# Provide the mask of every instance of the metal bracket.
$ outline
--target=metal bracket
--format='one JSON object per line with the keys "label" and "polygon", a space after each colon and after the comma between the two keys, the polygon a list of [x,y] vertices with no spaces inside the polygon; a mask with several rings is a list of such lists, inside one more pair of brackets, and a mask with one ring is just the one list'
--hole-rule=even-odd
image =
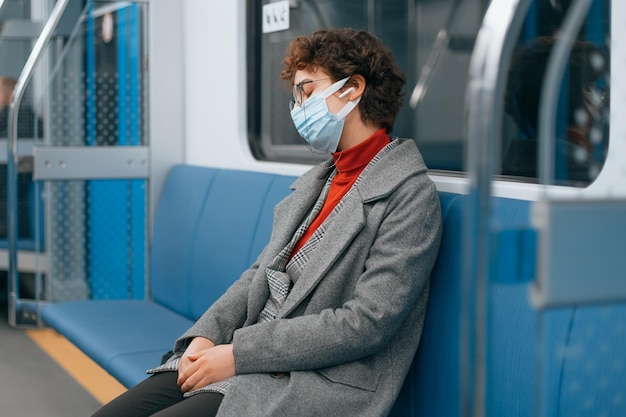
{"label": "metal bracket", "polygon": [[603,302],[626,301],[626,200],[560,201],[539,201],[534,207],[532,220],[539,232],[537,279],[533,283],[531,289],[531,300],[537,308]]}
{"label": "metal bracket", "polygon": [[149,172],[149,155],[147,147],[139,146],[95,147],[69,147],[35,146],[33,150],[34,162],[33,180],[106,179],[115,179],[148,178]]}

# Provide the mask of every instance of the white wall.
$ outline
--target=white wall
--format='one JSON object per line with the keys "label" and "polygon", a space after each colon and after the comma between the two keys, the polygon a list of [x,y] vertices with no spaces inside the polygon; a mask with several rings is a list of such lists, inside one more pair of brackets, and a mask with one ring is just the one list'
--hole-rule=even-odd
{"label": "white wall", "polygon": [[185,59],[184,69],[186,100],[186,161],[191,164],[227,166],[241,159],[240,151],[234,146],[245,133],[245,117],[240,116],[245,110],[245,13],[243,1],[185,0],[183,4],[184,51]]}
{"label": "white wall", "polygon": [[149,121],[150,161],[150,218],[152,218],[166,175],[171,166],[185,161],[184,148],[184,104],[185,98],[183,68],[184,57],[182,51],[183,40],[182,33],[182,10],[179,3],[168,0],[151,0],[149,6],[149,18],[148,31],[150,64],[148,94],[150,114]]}
{"label": "white wall", "polygon": [[185,158],[187,163],[191,164],[275,172],[298,175],[308,167],[288,164],[262,163],[255,161],[248,150],[247,141],[246,110],[246,9],[244,0],[184,0],[183,5],[184,71],[185,93]]}

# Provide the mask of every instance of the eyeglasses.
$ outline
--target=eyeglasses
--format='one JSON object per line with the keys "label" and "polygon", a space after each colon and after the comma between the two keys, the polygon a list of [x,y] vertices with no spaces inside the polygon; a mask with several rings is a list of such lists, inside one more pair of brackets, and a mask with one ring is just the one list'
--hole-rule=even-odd
{"label": "eyeglasses", "polygon": [[294,85],[293,90],[292,97],[289,103],[290,110],[292,110],[296,107],[300,106],[304,103],[305,99],[305,94],[303,86],[306,84],[309,84],[315,82],[333,79],[328,77],[320,79],[312,80],[304,80]]}

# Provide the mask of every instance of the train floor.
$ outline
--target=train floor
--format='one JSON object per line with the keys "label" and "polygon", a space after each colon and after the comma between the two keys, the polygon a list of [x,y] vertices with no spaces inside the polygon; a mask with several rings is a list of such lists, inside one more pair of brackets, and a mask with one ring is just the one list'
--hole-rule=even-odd
{"label": "train floor", "polygon": [[[68,371],[68,365],[59,363],[58,359],[53,359],[54,355],[50,355],[46,340],[50,340],[52,331],[48,329],[22,329],[9,326],[8,319],[6,286],[0,284],[0,382],[0,416],[5,417],[88,417],[99,408],[103,400],[89,390]],[[83,367],[77,355],[65,360],[71,365]],[[64,356],[73,351],[65,345],[60,345]],[[62,339],[59,335],[53,334],[52,339]]]}

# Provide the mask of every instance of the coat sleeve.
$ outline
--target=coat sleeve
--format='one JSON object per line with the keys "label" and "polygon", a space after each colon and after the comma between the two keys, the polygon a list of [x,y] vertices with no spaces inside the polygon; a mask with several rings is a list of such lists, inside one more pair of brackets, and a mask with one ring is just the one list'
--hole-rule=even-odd
{"label": "coat sleeve", "polygon": [[[282,372],[317,369],[357,360],[379,351],[394,337],[410,311],[416,308],[425,309],[430,274],[438,252],[441,233],[441,218],[439,200],[434,184],[423,174],[410,178],[385,199],[386,209],[365,263],[363,272],[358,275],[354,290],[354,296],[339,308],[327,308],[318,313],[276,320],[266,323],[261,323],[239,329],[234,334],[234,351],[237,373]],[[351,266],[337,269],[347,271]]]}

